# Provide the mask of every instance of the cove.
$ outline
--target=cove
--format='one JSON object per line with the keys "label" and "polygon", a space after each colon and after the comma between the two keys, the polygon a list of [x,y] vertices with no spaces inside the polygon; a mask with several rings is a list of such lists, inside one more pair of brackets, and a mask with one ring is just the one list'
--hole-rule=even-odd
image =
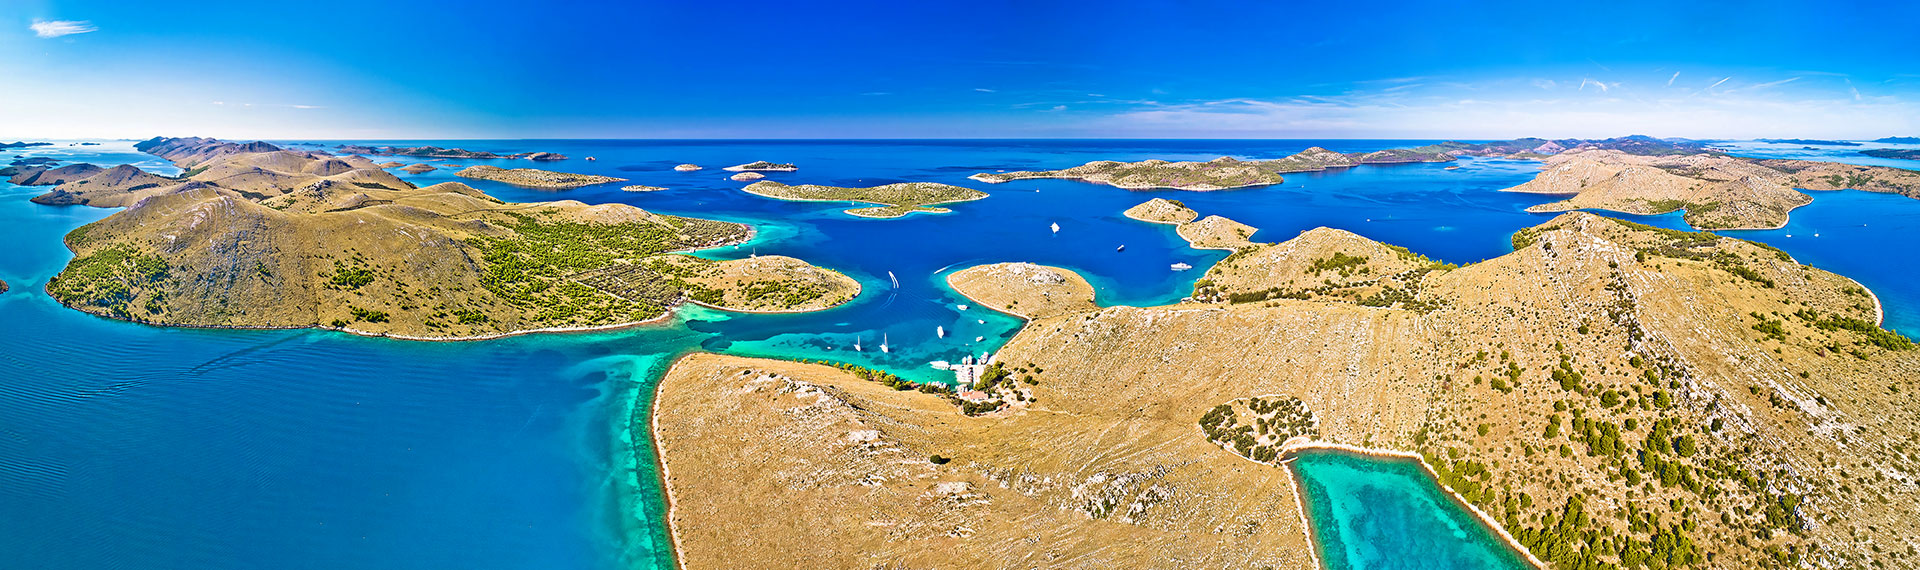
{"label": "cove", "polygon": [[1284,467],[1293,475],[1311,531],[1313,545],[1324,569],[1333,570],[1397,569],[1531,569],[1531,563],[1439,484],[1417,459],[1371,455],[1336,449],[1303,449],[1292,452]]}

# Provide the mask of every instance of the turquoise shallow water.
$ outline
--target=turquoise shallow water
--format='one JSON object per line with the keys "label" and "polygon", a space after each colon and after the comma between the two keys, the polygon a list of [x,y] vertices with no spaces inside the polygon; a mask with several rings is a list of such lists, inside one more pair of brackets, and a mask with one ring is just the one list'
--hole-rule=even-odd
{"label": "turquoise shallow water", "polygon": [[[555,150],[575,157],[546,168],[625,177],[669,191],[624,193],[614,184],[553,193],[455,178],[447,171],[404,176],[421,184],[458,179],[504,199],[630,203],[653,211],[752,222],[760,231],[753,243],[701,253],[720,258],[782,253],[840,270],[864,282],[864,294],[848,306],[809,315],[744,315],[689,308],[670,322],[602,333],[528,336],[469,343],[404,342],[323,332],[164,329],[102,319],[62,308],[38,291],[70,258],[59,237],[112,211],[39,206],[26,201],[43,190],[0,184],[0,276],[15,288],[0,297],[0,568],[669,568],[651,445],[628,422],[645,416],[653,382],[675,356],[691,350],[853,362],[924,380],[940,380],[926,362],[996,349],[1019,327],[1018,319],[963,304],[942,282],[946,272],[984,262],[1027,261],[1072,267],[1089,276],[1103,304],[1158,304],[1178,299],[1222,252],[1190,250],[1165,226],[1127,220],[1119,211],[1151,197],[1179,198],[1204,214],[1221,214],[1262,228],[1254,239],[1276,242],[1321,224],[1342,228],[1452,262],[1472,262],[1506,253],[1511,232],[1550,218],[1521,211],[1548,198],[1495,192],[1532,177],[1536,163],[1474,158],[1455,170],[1421,164],[1289,176],[1283,186],[1220,192],[1133,192],[1067,180],[981,185],[964,177],[978,171],[1066,167],[1097,159],[1274,157],[1315,144],[1347,152],[1420,143],[1401,141],[405,141],[495,151]],[[1867,283],[1888,302],[1890,323],[1914,323],[1920,288],[1909,277],[1920,252],[1885,245],[1920,230],[1920,200],[1838,191],[1795,213],[1800,226],[1751,236]],[[852,218],[837,204],[786,202],[746,195],[716,167],[763,159],[800,164],[801,171],[769,176],[790,183],[865,184],[921,179],[981,188],[993,197],[953,206],[954,213],[883,220]],[[33,150],[106,164],[133,162],[165,174],[173,169],[123,143]],[[682,161],[710,166],[692,174],[669,170]],[[1645,222],[1683,226],[1677,216],[1645,218]],[[885,355],[871,349],[884,337],[896,350]],[[1193,264],[1191,272],[1169,271],[1175,261]]]}
{"label": "turquoise shallow water", "polygon": [[1296,453],[1288,465],[1300,487],[1322,565],[1330,570],[1371,569],[1527,569],[1532,567],[1518,552],[1505,546],[1502,539],[1442,489],[1415,459],[1370,457],[1337,450],[1308,450]]}

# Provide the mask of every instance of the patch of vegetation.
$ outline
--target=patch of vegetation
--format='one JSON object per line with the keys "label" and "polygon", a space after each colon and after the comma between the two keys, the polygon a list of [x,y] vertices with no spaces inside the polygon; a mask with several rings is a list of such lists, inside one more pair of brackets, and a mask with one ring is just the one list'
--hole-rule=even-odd
{"label": "patch of vegetation", "polygon": [[1341,252],[1334,252],[1331,256],[1313,260],[1308,270],[1310,274],[1318,275],[1326,271],[1335,271],[1344,277],[1349,276],[1357,268],[1364,272],[1365,268],[1361,267],[1367,262],[1368,258],[1364,256],[1351,256]]}
{"label": "patch of vegetation", "polygon": [[[1209,441],[1255,461],[1270,463],[1278,459],[1281,445],[1293,437],[1318,437],[1317,420],[1312,411],[1298,398],[1290,397],[1248,398],[1218,405],[1200,418],[1199,425]],[[1240,409],[1246,412],[1245,419],[1240,413]]]}
{"label": "patch of vegetation", "polygon": [[56,300],[71,306],[96,309],[108,315],[120,318],[132,318],[132,302],[143,293],[153,291],[141,308],[147,315],[164,311],[164,300],[156,288],[168,275],[171,267],[165,260],[122,244],[106,247],[76,258],[59,274],[49,281],[47,290]]}

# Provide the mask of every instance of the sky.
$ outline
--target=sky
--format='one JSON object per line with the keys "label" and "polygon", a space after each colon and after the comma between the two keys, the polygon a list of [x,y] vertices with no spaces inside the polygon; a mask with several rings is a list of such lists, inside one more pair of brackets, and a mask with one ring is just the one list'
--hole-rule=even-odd
{"label": "sky", "polygon": [[0,11],[0,138],[145,138],[157,135],[276,139],[673,138],[1334,138],[1501,139],[1521,137],[1869,138],[1920,134],[1920,48],[1913,43],[1920,2],[1574,2],[1515,4],[1503,2],[1044,1],[738,2],[715,0],[665,2],[332,0],[320,3],[208,0],[194,2],[3,0]]}

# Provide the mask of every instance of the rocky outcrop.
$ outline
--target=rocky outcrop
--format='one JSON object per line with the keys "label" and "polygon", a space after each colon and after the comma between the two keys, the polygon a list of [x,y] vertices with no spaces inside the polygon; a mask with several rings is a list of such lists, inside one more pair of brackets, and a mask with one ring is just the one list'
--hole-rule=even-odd
{"label": "rocky outcrop", "polygon": [[766,161],[755,161],[755,162],[733,166],[725,167],[724,170],[740,172],[744,171],[753,172],[788,172],[798,170],[795,165],[788,163],[773,163]]}

